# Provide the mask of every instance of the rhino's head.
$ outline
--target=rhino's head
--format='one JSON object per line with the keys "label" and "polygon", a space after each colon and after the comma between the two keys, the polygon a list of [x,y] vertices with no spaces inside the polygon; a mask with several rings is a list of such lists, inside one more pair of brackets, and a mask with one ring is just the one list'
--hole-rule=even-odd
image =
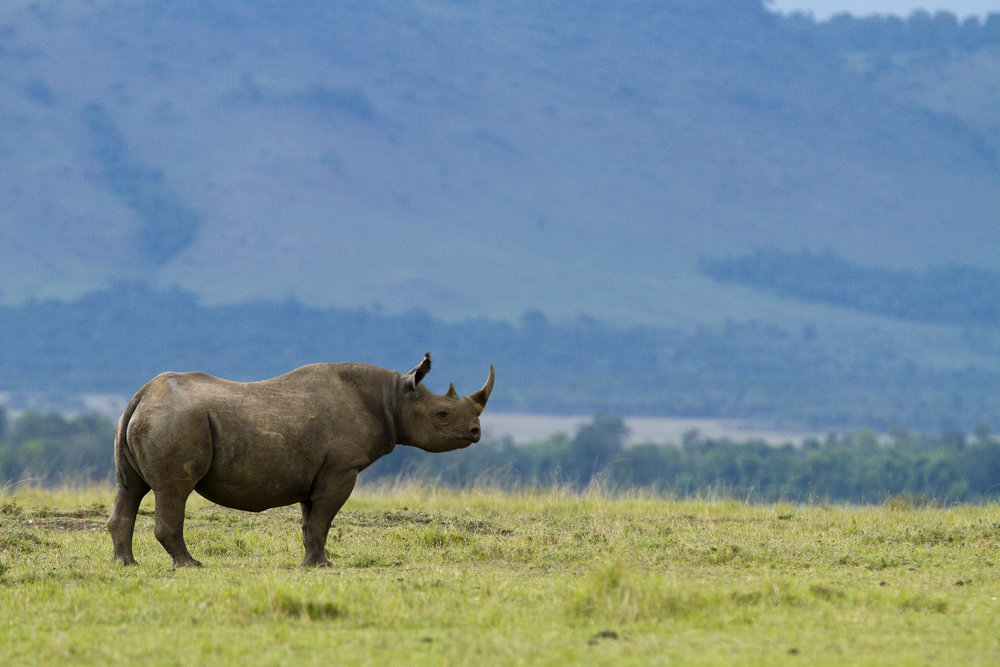
{"label": "rhino's head", "polygon": [[488,381],[478,392],[465,397],[458,396],[453,383],[445,395],[435,394],[422,385],[421,381],[431,367],[430,353],[427,353],[422,361],[408,373],[400,376],[400,394],[398,428],[400,442],[433,452],[444,452],[466,447],[480,440],[481,434],[479,416],[484,409],[493,387],[495,372],[491,363]]}

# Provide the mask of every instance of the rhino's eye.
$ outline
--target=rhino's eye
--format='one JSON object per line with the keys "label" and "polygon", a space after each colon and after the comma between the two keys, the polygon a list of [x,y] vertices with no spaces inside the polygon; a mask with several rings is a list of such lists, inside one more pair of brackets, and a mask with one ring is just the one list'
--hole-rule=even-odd
{"label": "rhino's eye", "polygon": [[446,410],[439,410],[437,413],[437,417],[440,419],[447,419],[449,416],[449,412]]}

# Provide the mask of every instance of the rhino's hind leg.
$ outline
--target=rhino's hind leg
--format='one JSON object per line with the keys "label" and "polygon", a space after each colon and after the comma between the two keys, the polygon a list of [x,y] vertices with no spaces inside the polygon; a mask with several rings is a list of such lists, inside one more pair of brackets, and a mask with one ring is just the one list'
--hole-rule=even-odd
{"label": "rhino's hind leg", "polygon": [[308,501],[300,503],[303,516],[303,544],[306,552],[302,565],[328,567],[332,565],[325,555],[325,545],[332,521],[352,492],[357,478],[357,471],[330,476],[334,481],[318,483],[314,492]]}
{"label": "rhino's hind leg", "polygon": [[131,475],[131,482],[129,487],[125,487],[119,482],[116,489],[116,493],[112,512],[106,526],[112,537],[115,559],[125,565],[135,565],[136,561],[133,554],[133,541],[134,527],[139,506],[143,498],[151,488],[137,475]]}
{"label": "rhino's hind leg", "polygon": [[155,515],[154,534],[156,538],[172,558],[175,567],[185,567],[189,566],[200,567],[203,565],[191,556],[187,549],[183,534],[183,527],[186,501],[191,492],[158,491],[154,490],[155,500]]}

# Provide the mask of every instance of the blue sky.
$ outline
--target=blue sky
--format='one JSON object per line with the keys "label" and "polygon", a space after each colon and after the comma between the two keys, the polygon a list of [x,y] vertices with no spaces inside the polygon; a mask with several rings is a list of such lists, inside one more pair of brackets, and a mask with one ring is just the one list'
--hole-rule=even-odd
{"label": "blue sky", "polygon": [[911,0],[771,0],[770,8],[781,12],[804,11],[813,13],[817,19],[824,19],[836,13],[847,12],[860,16],[875,14],[894,14],[906,17],[915,10],[922,9],[933,12],[943,9],[952,12],[961,18],[971,15],[983,16],[991,12],[1000,13],[1000,0],[957,0],[952,2]]}

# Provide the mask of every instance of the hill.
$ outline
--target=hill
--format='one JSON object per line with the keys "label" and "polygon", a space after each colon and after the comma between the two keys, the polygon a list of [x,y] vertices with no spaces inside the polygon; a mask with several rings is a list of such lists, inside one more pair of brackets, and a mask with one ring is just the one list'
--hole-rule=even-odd
{"label": "hill", "polygon": [[127,394],[160,370],[199,368],[232,378],[259,379],[310,361],[351,359],[408,369],[427,348],[437,353],[442,377],[476,388],[488,360],[499,367],[496,405],[510,410],[751,418],[813,428],[996,426],[1000,380],[996,251],[1000,243],[1000,14],[960,23],[949,13],[823,21],[769,13],[759,0],[631,2],[384,2],[132,3],[39,0],[3,4],[0,22],[0,392]]}
{"label": "hill", "polygon": [[121,3],[44,1],[7,3],[0,12],[0,165],[6,183],[0,194],[2,302],[16,304],[32,297],[72,298],[122,279],[185,288],[208,304],[291,297],[314,306],[421,308],[447,318],[485,315],[511,320],[534,308],[553,316],[589,315],[616,322],[685,325],[770,310],[774,320],[801,317],[799,305],[712,281],[697,271],[697,259],[759,249],[833,251],[852,261],[910,270],[943,263],[988,267],[1000,245],[1000,171],[996,117],[1000,55],[996,18],[959,25],[950,14],[883,23],[843,19],[822,24],[768,13],[758,0],[642,2],[367,2]]}

